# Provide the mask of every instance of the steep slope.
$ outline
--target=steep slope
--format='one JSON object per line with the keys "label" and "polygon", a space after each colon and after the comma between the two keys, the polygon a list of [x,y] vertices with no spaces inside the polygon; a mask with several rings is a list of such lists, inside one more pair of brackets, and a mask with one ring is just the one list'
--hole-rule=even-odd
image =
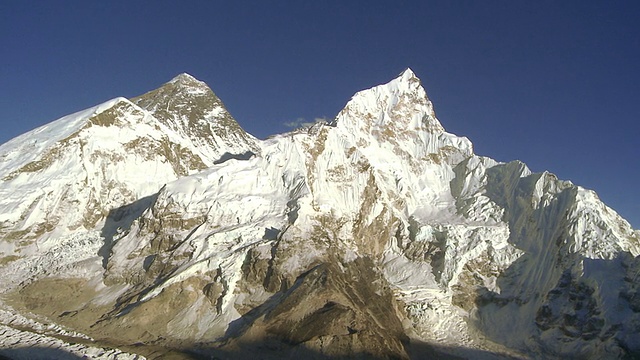
{"label": "steep slope", "polygon": [[[532,174],[522,162],[501,163],[474,154],[469,140],[446,132],[436,117],[432,105],[415,74],[409,69],[391,82],[357,93],[331,124],[320,124],[258,143],[231,125],[222,130],[200,121],[218,122],[217,98],[186,75],[133,101],[153,113],[161,124],[192,144],[223,144],[215,137],[225,133],[237,143],[245,139],[250,149],[230,148],[206,169],[167,183],[160,191],[131,203],[123,220],[105,223],[102,235],[110,244],[101,269],[83,262],[65,263],[64,281],[77,300],[66,304],[53,301],[31,307],[56,321],[97,338],[125,344],[138,342],[151,346],[167,346],[222,357],[242,357],[259,352],[263,358],[289,356],[320,357],[405,358],[438,355],[438,350],[464,357],[492,356],[567,357],[638,356],[640,309],[636,280],[639,268],[640,238],[630,225],[602,203],[594,193],[547,173]],[[11,296],[15,304],[33,304],[38,293],[50,287],[49,278],[25,284]],[[190,117],[179,112],[199,102],[202,95],[209,109]],[[187,95],[177,97],[172,115],[162,113],[173,105],[173,93],[186,84],[192,84]],[[200,156],[210,161],[221,154],[213,150]],[[58,247],[42,255],[42,262],[60,251]]]}

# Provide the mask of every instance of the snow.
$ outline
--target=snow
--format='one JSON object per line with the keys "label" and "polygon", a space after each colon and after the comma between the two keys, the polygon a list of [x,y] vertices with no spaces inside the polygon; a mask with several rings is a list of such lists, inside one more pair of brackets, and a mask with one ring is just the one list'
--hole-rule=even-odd
{"label": "snow", "polygon": [[28,132],[0,145],[0,173],[7,174],[15,169],[23,166],[27,163],[35,160],[35,158],[49,148],[54,144],[76,132],[85,125],[87,119],[104,111],[121,101],[127,101],[125,98],[118,97],[98,105],[66,116]]}
{"label": "snow", "polygon": [[[61,360],[71,360],[81,358],[85,359],[108,360],[142,360],[146,358],[136,354],[127,353],[117,349],[90,346],[77,343],[69,343],[52,336],[31,331],[19,330],[10,326],[3,325],[5,319],[0,317],[0,356],[5,356],[15,360],[48,360],[53,358]],[[11,324],[13,325],[34,327],[34,323],[16,324]]]}
{"label": "snow", "polygon": [[[13,359],[47,359],[52,357],[75,359],[79,357],[95,359],[145,359],[142,356],[121,351],[117,349],[100,347],[82,344],[93,342],[91,338],[83,334],[68,329],[32,314],[22,315],[9,306],[0,302],[0,355],[8,356]],[[104,240],[96,233],[78,233],[41,247],[45,251],[22,258],[9,264],[3,271],[12,276],[5,276],[0,284],[0,293],[9,291],[20,283],[28,283],[36,279],[54,274],[58,277],[83,278],[90,278],[101,272],[101,259],[96,255]],[[98,304],[110,299],[102,297],[96,300]],[[77,339],[76,343],[70,343],[71,339]]]}

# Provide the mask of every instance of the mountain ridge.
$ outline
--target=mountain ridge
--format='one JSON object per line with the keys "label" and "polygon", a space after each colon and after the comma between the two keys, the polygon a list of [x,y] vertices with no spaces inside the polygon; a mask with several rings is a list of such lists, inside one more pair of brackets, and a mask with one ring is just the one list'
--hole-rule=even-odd
{"label": "mountain ridge", "polygon": [[[95,338],[116,338],[122,344],[140,341],[148,346],[160,342],[171,348],[191,347],[204,354],[233,351],[248,343],[265,344],[250,349],[275,356],[311,350],[322,356],[369,356],[384,358],[408,358],[416,355],[412,344],[426,343],[451,347],[450,355],[465,355],[460,347],[496,352],[495,356],[632,356],[638,353],[635,321],[640,319],[635,303],[638,291],[631,279],[640,251],[639,233],[597,198],[596,194],[546,172],[533,174],[522,162],[501,163],[474,154],[470,140],[446,132],[436,117],[430,100],[415,74],[409,68],[392,81],[355,94],[333,122],[259,141],[235,127],[216,130],[217,119],[226,128],[227,111],[216,111],[220,99],[190,76],[181,74],[168,83],[129,102],[187,144],[207,145],[207,151],[200,151],[205,168],[173,173],[176,178],[110,212],[102,228],[75,234],[61,244],[84,259],[60,260],[55,246],[28,259],[14,259],[6,267],[35,281],[7,288],[16,304],[29,306],[40,289],[51,289],[46,276],[30,272],[29,261],[59,261],[54,274],[84,284],[75,290],[82,301],[63,307],[44,305],[40,313],[75,313],[57,320]],[[197,91],[179,91],[176,82],[194,83]],[[617,287],[604,293],[598,289],[613,278]],[[626,319],[612,313],[611,307],[625,309]],[[245,147],[231,147],[241,139]],[[166,112],[169,104],[181,105]]]}

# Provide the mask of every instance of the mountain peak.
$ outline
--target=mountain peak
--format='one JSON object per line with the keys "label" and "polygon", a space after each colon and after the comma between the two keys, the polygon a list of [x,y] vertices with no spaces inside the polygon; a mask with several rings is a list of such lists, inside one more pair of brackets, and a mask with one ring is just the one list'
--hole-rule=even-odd
{"label": "mountain peak", "polygon": [[437,133],[445,131],[435,116],[432,104],[419,80],[410,68],[406,68],[399,76],[387,83],[356,93],[337,117],[336,122],[339,126],[349,128],[352,133],[372,134],[380,132],[388,134],[404,133],[412,129],[420,129]]}
{"label": "mountain peak", "polygon": [[422,86],[421,81],[411,69],[407,68],[396,78],[386,85],[398,87],[394,92],[401,93],[405,93],[409,92],[414,93],[420,97],[418,98],[424,98],[428,100],[427,97],[426,92]]}
{"label": "mountain peak", "polygon": [[[237,150],[240,154],[251,149],[255,150],[254,139],[243,130],[227,110],[222,102],[209,87],[206,83],[201,81],[186,73],[181,73],[168,82],[156,89],[131,99],[133,103],[148,111],[162,123],[187,138],[200,147],[211,150],[205,157],[211,163],[219,158],[226,150]],[[213,149],[220,149],[221,153]]]}
{"label": "mountain peak", "polygon": [[173,78],[169,83],[178,83],[187,85],[196,84],[203,84],[205,83],[197,79],[191,75],[187,73],[181,73]]}
{"label": "mountain peak", "polygon": [[407,68],[400,74],[399,78],[406,81],[407,80],[411,80],[409,79],[416,78],[417,80],[417,77],[411,68]]}

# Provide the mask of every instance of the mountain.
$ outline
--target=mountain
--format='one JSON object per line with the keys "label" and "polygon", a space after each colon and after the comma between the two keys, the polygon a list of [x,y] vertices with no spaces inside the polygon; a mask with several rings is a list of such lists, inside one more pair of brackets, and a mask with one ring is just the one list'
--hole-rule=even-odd
{"label": "mountain", "polygon": [[38,318],[126,351],[151,356],[170,351],[223,358],[264,357],[461,358],[620,358],[640,356],[640,290],[635,282],[640,269],[640,234],[589,190],[545,173],[532,173],[521,161],[502,163],[474,154],[470,140],[445,132],[419,79],[408,69],[391,82],[357,93],[331,123],[316,125],[260,141],[243,132],[208,86],[184,73],[158,89],[133,99],[118,99],[63,119],[0,146],[0,192],[13,195],[13,200],[1,200],[3,271],[12,275],[4,281],[5,304],[20,314],[37,314]]}
{"label": "mountain", "polygon": [[[134,99],[140,106],[124,98],[117,98],[83,111],[67,116],[14,139],[0,147],[0,234],[6,243],[3,251],[10,256],[27,251],[33,243],[72,233],[80,229],[88,230],[102,227],[102,223],[111,211],[154,194],[165,183],[205,169],[226,154],[257,150],[256,140],[241,129],[211,90],[188,75],[182,74],[155,91]],[[158,106],[173,105],[159,112]],[[217,136],[220,128],[227,129]],[[195,125],[191,118],[199,118]]]}

